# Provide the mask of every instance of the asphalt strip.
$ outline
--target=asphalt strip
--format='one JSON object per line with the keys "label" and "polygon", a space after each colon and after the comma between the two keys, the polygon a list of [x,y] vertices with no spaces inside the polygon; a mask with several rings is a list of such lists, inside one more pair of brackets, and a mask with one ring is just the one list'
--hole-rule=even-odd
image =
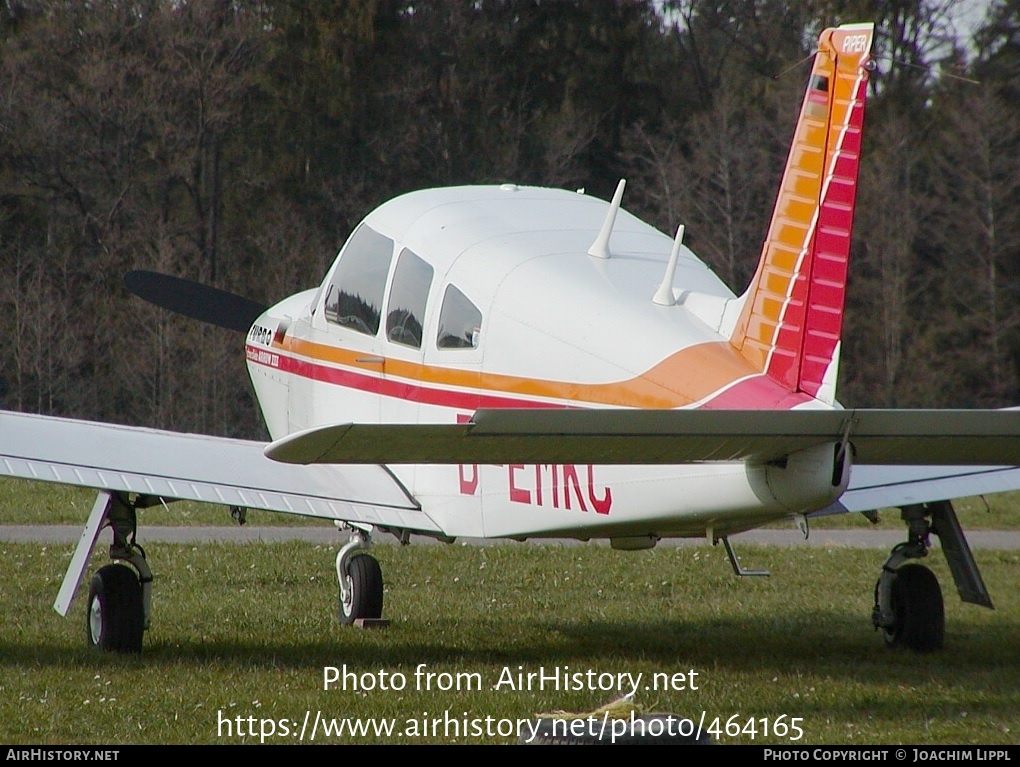
{"label": "asphalt strip", "polygon": [[[139,542],[199,543],[203,542],[262,543],[302,541],[314,544],[338,545],[346,539],[346,535],[332,527],[190,526],[186,527],[152,526],[139,530]],[[811,530],[807,539],[796,529],[760,529],[732,536],[732,544],[759,544],[781,546],[841,547],[889,549],[906,539],[905,530]],[[66,525],[20,525],[16,526],[0,526],[0,542],[21,543],[72,544],[77,542],[83,530],[79,527]],[[966,533],[970,546],[975,549],[1020,550],[1020,531],[973,530]],[[523,544],[508,540],[463,538],[455,542],[461,545],[548,545],[561,546],[582,545],[586,542],[569,539],[533,539]],[[704,546],[705,538],[692,539],[663,539],[658,546]],[[412,545],[436,545],[438,541],[424,536],[412,536]],[[379,544],[396,544],[396,539],[388,534],[374,536],[373,541]],[[932,535],[932,546],[938,547],[938,538]],[[598,541],[598,545],[608,545],[608,541]],[[103,532],[104,539],[110,534]]]}

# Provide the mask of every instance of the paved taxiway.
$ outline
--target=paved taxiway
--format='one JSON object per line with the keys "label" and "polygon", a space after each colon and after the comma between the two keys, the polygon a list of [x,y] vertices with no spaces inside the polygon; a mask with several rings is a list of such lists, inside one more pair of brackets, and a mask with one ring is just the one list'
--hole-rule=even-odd
{"label": "paved taxiway", "polygon": [[[336,544],[344,539],[333,527],[278,527],[240,526],[214,527],[192,526],[185,527],[151,526],[143,528],[139,536],[141,543],[157,542],[192,543],[212,541],[243,543],[291,541],[295,540],[318,544]],[[842,529],[838,530],[812,529],[807,541],[798,530],[762,529],[731,537],[735,545],[743,543],[785,546],[843,547],[888,549],[905,540],[905,531],[895,530]],[[0,526],[0,542],[19,542],[57,544],[71,544],[77,542],[81,534],[81,527],[65,525]],[[972,548],[981,549],[1020,550],[1020,531],[973,530],[965,533]],[[704,539],[665,539],[658,544],[668,546],[701,545],[705,543]],[[456,542],[476,545],[513,544],[509,541],[462,538]],[[530,544],[561,545],[578,545],[576,540],[555,539],[550,541],[532,540]],[[378,535],[373,540],[379,544],[394,543],[395,539],[388,535]],[[435,540],[416,535],[411,541],[415,544],[433,544]],[[932,546],[938,547],[937,537],[932,536]]]}

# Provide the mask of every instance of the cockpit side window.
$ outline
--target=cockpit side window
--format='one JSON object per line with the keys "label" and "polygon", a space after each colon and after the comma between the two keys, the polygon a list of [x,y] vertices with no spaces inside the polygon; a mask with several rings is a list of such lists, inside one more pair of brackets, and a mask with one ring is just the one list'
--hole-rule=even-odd
{"label": "cockpit side window", "polygon": [[376,335],[379,329],[384,290],[394,248],[393,241],[363,224],[350,239],[329,284],[324,304],[324,314],[328,321],[370,335]]}
{"label": "cockpit side window", "polygon": [[451,284],[446,289],[440,314],[437,345],[441,349],[469,349],[479,347],[482,320],[482,314],[472,302],[457,288]]}
{"label": "cockpit side window", "polygon": [[426,303],[434,272],[433,268],[410,250],[404,249],[399,256],[395,270],[389,297],[386,325],[386,336],[390,341],[415,348],[421,348]]}

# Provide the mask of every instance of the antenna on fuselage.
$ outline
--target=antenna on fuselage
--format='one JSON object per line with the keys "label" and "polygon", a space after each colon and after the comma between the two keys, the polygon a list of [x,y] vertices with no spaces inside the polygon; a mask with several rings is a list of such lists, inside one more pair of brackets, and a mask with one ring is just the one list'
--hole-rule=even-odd
{"label": "antenna on fuselage", "polygon": [[610,257],[609,243],[616,217],[621,205],[623,193],[626,185],[626,179],[620,179],[605,219],[599,234],[588,250],[588,255],[598,258],[606,259]]}
{"label": "antenna on fuselage", "polygon": [[676,302],[672,288],[680,250],[685,232],[685,225],[681,224],[678,227],[663,281],[652,299],[654,304],[665,306],[673,306]]}

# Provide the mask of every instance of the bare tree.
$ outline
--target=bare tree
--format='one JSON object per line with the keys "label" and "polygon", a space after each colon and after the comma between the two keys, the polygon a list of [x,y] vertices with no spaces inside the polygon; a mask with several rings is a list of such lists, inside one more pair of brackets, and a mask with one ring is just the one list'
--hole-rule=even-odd
{"label": "bare tree", "polygon": [[942,209],[953,213],[939,217],[933,231],[954,277],[951,295],[962,325],[967,329],[969,352],[965,361],[979,403],[1001,405],[1014,404],[1017,397],[1017,375],[1012,359],[1020,317],[1016,286],[1018,257],[1020,253],[1020,214],[1015,203],[1020,192],[1020,128],[1015,109],[1004,103],[992,87],[958,87],[959,99],[948,112],[939,136],[940,150],[936,157]]}

